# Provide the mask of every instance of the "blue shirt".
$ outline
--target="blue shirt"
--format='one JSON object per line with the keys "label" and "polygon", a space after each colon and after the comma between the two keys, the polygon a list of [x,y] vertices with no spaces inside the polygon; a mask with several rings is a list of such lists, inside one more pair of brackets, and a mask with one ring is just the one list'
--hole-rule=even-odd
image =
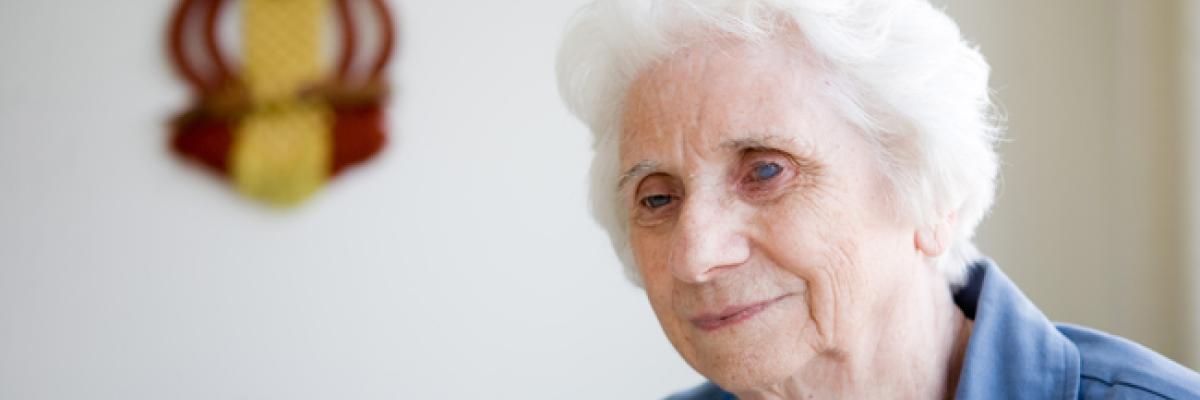
{"label": "blue shirt", "polygon": [[[1086,328],[1067,324],[1052,324],[989,259],[972,264],[967,284],[954,294],[955,302],[974,323],[955,397],[966,399],[1200,399],[1200,375],[1140,345],[1122,338]],[[673,395],[669,399],[724,400],[736,398],[710,382],[690,390]]]}

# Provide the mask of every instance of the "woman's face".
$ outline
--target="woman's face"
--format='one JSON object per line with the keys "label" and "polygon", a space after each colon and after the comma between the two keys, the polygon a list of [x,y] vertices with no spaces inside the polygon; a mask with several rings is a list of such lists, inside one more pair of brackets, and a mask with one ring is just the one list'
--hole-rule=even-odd
{"label": "woman's face", "polygon": [[862,134],[841,118],[823,92],[832,90],[820,71],[803,58],[803,51],[774,47],[757,48],[738,44],[711,45],[678,52],[637,77],[626,100],[620,149],[622,206],[627,209],[631,245],[652,306],[671,343],[696,370],[730,391],[773,384],[799,373],[840,378],[842,368],[867,357],[897,329],[905,329],[905,287],[924,262],[914,245],[915,225],[895,212],[891,189]]}

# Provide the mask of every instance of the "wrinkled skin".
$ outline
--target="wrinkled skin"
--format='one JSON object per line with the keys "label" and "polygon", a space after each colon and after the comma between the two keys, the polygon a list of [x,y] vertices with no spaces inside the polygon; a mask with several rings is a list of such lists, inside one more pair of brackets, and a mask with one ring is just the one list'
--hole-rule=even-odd
{"label": "wrinkled skin", "polygon": [[622,206],[627,209],[630,241],[651,304],[668,339],[687,362],[700,373],[742,398],[933,398],[951,396],[970,325],[951,301],[946,281],[933,267],[932,258],[942,253],[953,216],[924,225],[898,212],[893,191],[864,135],[840,116],[829,97],[830,84],[805,50],[774,44],[759,47],[715,40],[674,53],[637,76],[626,98],[620,143]]}

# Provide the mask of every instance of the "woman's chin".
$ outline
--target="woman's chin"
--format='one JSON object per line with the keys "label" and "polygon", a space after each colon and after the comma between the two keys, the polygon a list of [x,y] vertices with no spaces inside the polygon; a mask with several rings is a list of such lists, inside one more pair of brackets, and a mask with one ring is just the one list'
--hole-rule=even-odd
{"label": "woman's chin", "polygon": [[702,366],[696,370],[722,388],[731,392],[741,392],[774,386],[791,378],[803,363],[793,355],[785,356],[783,351],[778,352],[744,352],[728,354],[729,358],[720,358],[704,360]]}
{"label": "woman's chin", "polygon": [[737,391],[769,386],[786,380],[810,360],[813,354],[810,347],[804,345],[803,335],[812,331],[802,328],[807,321],[796,321],[786,320],[785,315],[795,315],[788,313],[765,313],[760,317],[726,330],[692,332],[693,348],[690,355],[685,353],[685,357],[694,369],[726,390]]}

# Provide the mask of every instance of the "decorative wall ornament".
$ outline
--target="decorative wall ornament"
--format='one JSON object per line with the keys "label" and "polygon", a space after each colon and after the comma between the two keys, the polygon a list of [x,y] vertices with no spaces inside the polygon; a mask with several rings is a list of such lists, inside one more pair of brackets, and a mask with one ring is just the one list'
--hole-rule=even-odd
{"label": "decorative wall ornament", "polygon": [[[388,90],[383,71],[391,58],[394,41],[394,23],[384,0],[242,0],[240,25],[242,62],[239,68],[227,58],[217,34],[225,0],[181,0],[172,18],[168,35],[171,60],[195,93],[192,106],[172,121],[171,149],[230,180],[240,192],[272,205],[289,206],[298,204],[351,165],[365,161],[378,153],[385,143],[384,105]],[[378,49],[361,63],[357,18],[366,9],[375,19]],[[340,44],[337,49],[336,65],[322,65],[324,26],[331,11],[336,14]]]}

